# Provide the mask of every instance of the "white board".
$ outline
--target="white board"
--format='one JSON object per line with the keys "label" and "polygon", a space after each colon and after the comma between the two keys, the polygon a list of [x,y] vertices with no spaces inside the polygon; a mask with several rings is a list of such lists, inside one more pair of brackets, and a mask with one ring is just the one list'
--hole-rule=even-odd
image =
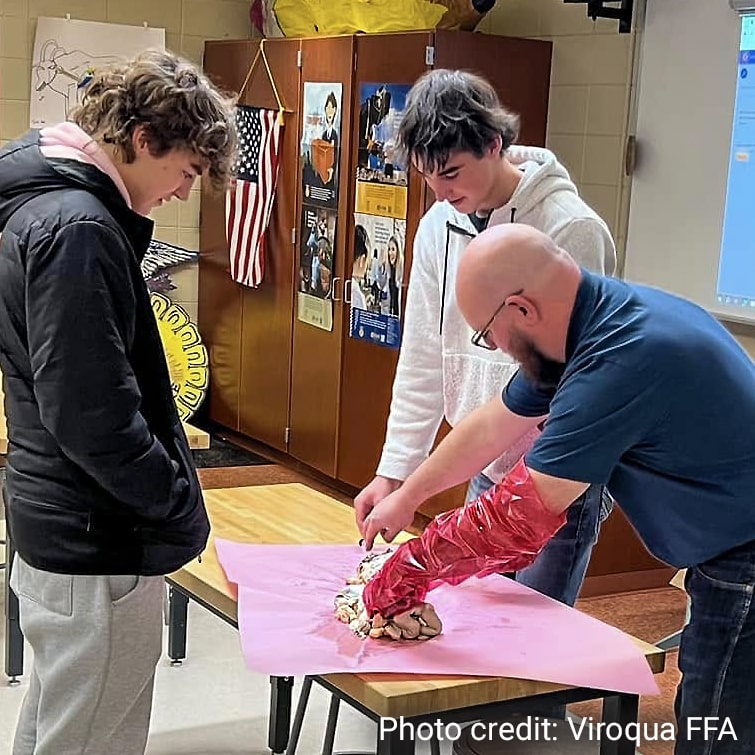
{"label": "white board", "polygon": [[32,128],[40,128],[67,120],[68,113],[78,102],[93,74],[97,69],[123,59],[129,59],[145,49],[165,49],[165,29],[43,17],[38,19],[32,60],[30,110],[30,124]]}
{"label": "white board", "polygon": [[637,135],[638,163],[632,184],[625,270],[626,279],[656,286],[683,295],[723,318],[755,322],[755,310],[725,305],[717,301],[717,282],[737,80],[741,24],[739,14],[730,8],[728,0],[648,0],[639,79]]}

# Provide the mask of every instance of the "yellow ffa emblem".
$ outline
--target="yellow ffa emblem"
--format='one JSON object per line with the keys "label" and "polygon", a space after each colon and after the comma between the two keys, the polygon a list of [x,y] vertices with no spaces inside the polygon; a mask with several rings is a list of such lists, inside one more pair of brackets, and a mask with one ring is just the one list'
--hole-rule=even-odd
{"label": "yellow ffa emblem", "polygon": [[165,295],[158,293],[151,293],[151,302],[156,318],[167,361],[174,398],[181,421],[188,421],[201,404],[207,391],[209,374],[207,350],[202,343],[198,330],[182,307],[174,303]]}

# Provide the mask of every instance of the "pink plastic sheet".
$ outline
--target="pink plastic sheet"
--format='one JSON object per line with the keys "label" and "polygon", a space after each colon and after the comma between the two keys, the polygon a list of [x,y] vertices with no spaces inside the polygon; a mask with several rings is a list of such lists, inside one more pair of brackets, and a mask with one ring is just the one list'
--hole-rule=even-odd
{"label": "pink plastic sheet", "polygon": [[239,626],[243,651],[249,669],[275,676],[336,673],[403,673],[450,675],[479,675],[523,678],[619,692],[654,695],[659,692],[643,653],[624,633],[500,575],[474,579],[454,587],[442,585],[427,596],[445,625],[441,636],[424,642],[360,639],[334,617],[333,600],[365,553],[359,547],[347,545],[264,545],[242,544],[216,539],[217,554],[229,580],[239,585]]}

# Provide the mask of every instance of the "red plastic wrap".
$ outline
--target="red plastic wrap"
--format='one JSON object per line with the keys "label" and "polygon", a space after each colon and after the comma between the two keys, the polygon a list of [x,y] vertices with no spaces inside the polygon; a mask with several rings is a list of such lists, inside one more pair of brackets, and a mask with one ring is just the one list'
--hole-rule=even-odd
{"label": "red plastic wrap", "polygon": [[483,577],[493,573],[517,571],[531,564],[545,545],[566,521],[566,511],[556,515],[544,507],[522,458],[500,483],[462,507],[437,516],[420,537],[402,544],[374,578],[364,588],[364,601],[370,617],[378,612],[385,618],[410,610],[424,601],[428,592],[442,583],[456,585],[473,576]]}

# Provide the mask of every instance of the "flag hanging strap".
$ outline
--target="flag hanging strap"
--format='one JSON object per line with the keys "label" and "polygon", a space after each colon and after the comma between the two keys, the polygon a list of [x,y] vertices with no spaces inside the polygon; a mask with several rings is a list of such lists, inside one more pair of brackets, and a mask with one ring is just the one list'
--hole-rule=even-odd
{"label": "flag hanging strap", "polygon": [[267,58],[264,47],[265,40],[263,39],[251,64],[248,70],[245,78],[237,97],[237,104],[241,100],[257,65],[260,59],[262,59],[278,108],[278,122],[283,125],[283,114],[291,111],[286,110],[279,94],[278,89]]}

